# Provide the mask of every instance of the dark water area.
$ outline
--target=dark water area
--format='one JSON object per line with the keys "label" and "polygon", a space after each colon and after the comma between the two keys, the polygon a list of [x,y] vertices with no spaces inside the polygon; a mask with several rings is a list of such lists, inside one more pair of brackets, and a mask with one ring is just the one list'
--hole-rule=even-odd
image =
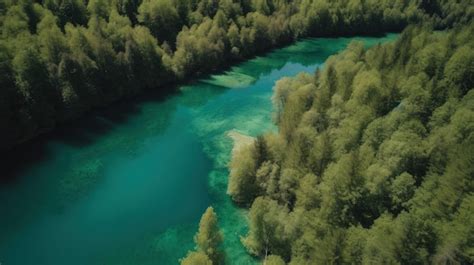
{"label": "dark water area", "polygon": [[395,39],[396,34],[378,38],[354,38],[308,39],[240,64],[225,72],[179,87],[177,92],[166,96],[150,95],[118,104],[58,130],[16,150],[3,159],[5,164],[0,182],[0,264],[5,265],[64,265],[175,264],[194,246],[193,239],[201,215],[210,204],[216,209],[225,239],[225,248],[229,264],[254,264],[259,262],[246,253],[240,242],[240,237],[246,234],[246,210],[236,207],[225,194],[232,141],[228,136],[229,131],[252,136],[277,129],[272,122],[271,88],[277,80],[285,76],[292,76],[302,71],[312,73],[331,55],[346,47],[350,41],[356,39],[370,45]]}

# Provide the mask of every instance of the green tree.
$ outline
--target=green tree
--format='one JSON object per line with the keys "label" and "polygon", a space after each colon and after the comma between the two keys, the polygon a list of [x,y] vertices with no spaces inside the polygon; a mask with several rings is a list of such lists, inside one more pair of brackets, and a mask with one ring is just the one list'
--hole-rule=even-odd
{"label": "green tree", "polygon": [[289,258],[291,246],[287,244],[288,240],[292,238],[294,229],[293,224],[289,219],[288,210],[286,207],[278,205],[276,201],[263,197],[258,197],[253,203],[249,213],[249,224],[250,230],[248,234],[242,241],[250,253],[263,257],[267,257],[271,253],[285,258]]}
{"label": "green tree", "polygon": [[471,46],[466,45],[456,50],[456,51],[449,60],[445,68],[445,74],[448,80],[460,88],[461,95],[463,95],[474,86],[474,62],[474,54],[473,50]]}
{"label": "green tree", "polygon": [[175,6],[173,4],[171,0],[144,0],[138,9],[138,21],[148,27],[154,36],[161,42],[166,41],[170,43],[175,43],[175,39],[179,30],[181,26],[180,18]]}
{"label": "green tree", "polygon": [[[47,68],[36,48],[28,47],[22,51],[17,53],[13,59],[12,66],[15,73],[15,79],[20,92],[28,103],[27,106],[29,115],[31,115],[30,125],[32,130],[35,126],[43,127],[52,127],[54,123],[54,110],[58,103],[57,91],[55,91],[53,86],[51,85]],[[33,133],[31,130],[28,134]],[[24,41],[28,41],[26,38]]]}
{"label": "green tree", "polygon": [[109,5],[109,1],[107,0],[90,0],[87,5],[87,10],[88,10],[90,14],[98,16],[104,18],[108,18],[111,8]]}
{"label": "green tree", "polygon": [[137,18],[138,8],[141,2],[141,0],[117,0],[117,9],[121,15],[126,15],[129,19],[134,25],[138,22]]}
{"label": "green tree", "polygon": [[189,252],[187,256],[184,259],[180,260],[180,264],[183,265],[212,265],[213,263],[206,254],[205,254],[201,252]]}
{"label": "green tree", "polygon": [[[468,49],[473,43],[472,25],[451,31],[433,33],[429,27],[413,27],[406,30],[396,42],[377,46],[367,50],[359,44],[352,44],[343,52],[325,62],[324,69],[316,72],[313,77],[302,76],[282,79],[275,86],[273,99],[279,131],[276,136],[260,137],[259,143],[248,148],[244,154],[233,153],[229,186],[234,200],[252,190],[252,196],[246,197],[246,203],[253,202],[249,212],[249,234],[242,240],[249,252],[261,257],[265,263],[269,254],[276,254],[293,264],[468,264],[473,261],[470,209],[472,204],[473,180],[474,92],[469,84],[470,62]],[[331,30],[340,29],[360,19],[366,4],[376,7],[376,3],[351,1],[349,7],[351,15],[328,8]],[[420,16],[411,2],[404,5],[411,20]],[[394,9],[383,14],[395,17],[395,25],[404,19]],[[355,30],[366,22],[352,24]]]}
{"label": "green tree", "polygon": [[[18,136],[21,128],[21,122],[20,124],[14,119],[18,119],[14,109],[15,104],[19,104],[21,99],[15,89],[15,83],[11,61],[8,51],[4,45],[0,44],[0,72],[2,73],[0,76],[0,130],[1,134],[0,141],[0,146],[8,146],[15,141]],[[15,101],[11,100],[15,98]]]}
{"label": "green tree", "polygon": [[196,243],[198,251],[202,252],[215,264],[220,264],[223,258],[223,254],[221,250],[221,245],[223,238],[222,234],[218,226],[217,216],[212,207],[208,207],[202,217],[199,225],[199,229],[194,239]]}
{"label": "green tree", "polygon": [[229,182],[227,192],[232,198],[235,201],[242,204],[246,204],[251,203],[253,199],[257,196],[258,192],[258,187],[256,184],[256,178],[257,162],[254,154],[255,146],[254,144],[247,146],[241,148],[241,149],[234,153],[231,163],[231,171],[229,177]]}
{"label": "green tree", "polygon": [[252,5],[253,9],[259,13],[266,15],[270,15],[274,10],[273,0],[252,0]]}
{"label": "green tree", "polygon": [[285,264],[284,260],[280,257],[276,255],[270,255],[264,259],[263,264],[264,265],[285,265]]}
{"label": "green tree", "polygon": [[88,19],[87,14],[87,9],[83,1],[79,0],[61,0],[58,9],[57,14],[59,21],[60,27],[64,27],[68,22],[74,25],[85,25]]}

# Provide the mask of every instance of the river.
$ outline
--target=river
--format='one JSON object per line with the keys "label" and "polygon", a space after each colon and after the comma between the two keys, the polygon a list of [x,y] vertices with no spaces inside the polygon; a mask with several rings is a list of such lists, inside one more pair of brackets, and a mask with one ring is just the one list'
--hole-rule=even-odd
{"label": "river", "polygon": [[233,205],[226,193],[228,170],[232,141],[227,134],[232,131],[252,136],[276,129],[272,121],[271,88],[277,80],[285,76],[292,76],[302,71],[312,73],[331,55],[346,47],[351,40],[356,39],[371,45],[396,38],[393,33],[381,38],[308,39],[237,65],[228,71],[181,86],[176,93],[165,96],[150,95],[118,104],[62,128],[20,149],[9,158],[0,182],[0,265],[160,265],[175,264],[194,246],[193,239],[201,215],[210,204],[216,209],[225,240],[225,249],[229,264],[253,264],[258,262],[248,255],[240,243],[240,237],[246,233],[245,211]]}

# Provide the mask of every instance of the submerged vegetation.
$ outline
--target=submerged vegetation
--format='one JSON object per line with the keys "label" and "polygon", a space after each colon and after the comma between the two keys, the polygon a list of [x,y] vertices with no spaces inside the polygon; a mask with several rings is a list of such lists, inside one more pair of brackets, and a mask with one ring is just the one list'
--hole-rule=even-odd
{"label": "submerged vegetation", "polygon": [[318,69],[314,75],[304,74],[279,80],[274,87],[275,118],[280,132],[258,137],[255,142],[233,156],[228,192],[235,202],[250,207],[249,218],[250,231],[242,241],[250,253],[265,260],[265,264],[285,264],[272,261],[269,255],[277,256],[290,264],[473,264],[474,258],[474,23],[435,33],[430,27],[408,27],[396,42],[375,46],[367,50],[361,43],[352,43],[345,51],[328,59],[322,69]]}
{"label": "submerged vegetation", "polygon": [[340,0],[336,1],[286,0],[105,0],[7,0],[0,3],[0,149],[5,149],[53,127],[59,122],[71,119],[95,107],[104,105],[146,89],[167,89],[164,85],[216,69],[233,61],[249,57],[270,48],[288,43],[300,37],[351,34],[371,34],[400,30],[408,24],[422,21],[432,23],[437,29],[471,21],[473,11],[469,1],[378,1]]}

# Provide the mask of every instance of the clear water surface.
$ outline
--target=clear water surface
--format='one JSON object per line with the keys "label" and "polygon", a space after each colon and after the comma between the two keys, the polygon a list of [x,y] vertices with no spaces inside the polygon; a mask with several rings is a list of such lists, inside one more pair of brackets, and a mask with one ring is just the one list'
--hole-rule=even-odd
{"label": "clear water surface", "polygon": [[380,38],[308,39],[245,62],[223,73],[180,87],[178,92],[164,98],[150,95],[145,98],[120,104],[78,122],[28,146],[13,156],[0,183],[0,263],[4,265],[126,265],[176,264],[194,246],[193,239],[201,215],[209,204],[216,209],[225,238],[225,248],[229,264],[255,264],[259,261],[247,255],[239,240],[246,232],[245,210],[235,207],[226,194],[228,170],[232,140],[226,135],[231,129],[252,136],[276,129],[272,122],[272,108],[271,99],[273,83],[284,76],[292,76],[302,71],[312,72],[324,62],[326,58],[344,48],[353,39],[364,41],[367,46],[394,39],[394,34]]}

